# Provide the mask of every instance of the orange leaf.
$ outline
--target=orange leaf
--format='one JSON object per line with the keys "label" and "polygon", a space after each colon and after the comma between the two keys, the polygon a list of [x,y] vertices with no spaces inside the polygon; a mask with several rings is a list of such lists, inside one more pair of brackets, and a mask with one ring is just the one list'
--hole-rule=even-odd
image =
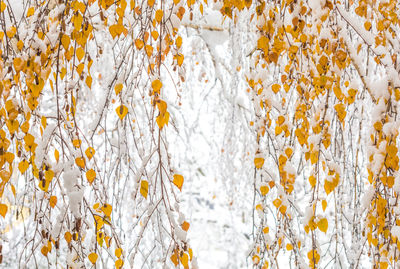
{"label": "orange leaf", "polygon": [[47,256],[48,252],[48,247],[47,246],[43,246],[41,249],[41,253],[45,256]]}
{"label": "orange leaf", "polygon": [[161,22],[163,15],[163,10],[160,9],[156,11],[155,16],[156,21],[159,23]]}
{"label": "orange leaf", "polygon": [[254,161],[255,166],[257,169],[261,169],[263,167],[265,159],[264,161],[264,158],[255,158]]}
{"label": "orange leaf", "polygon": [[140,39],[136,39],[135,41],[135,45],[138,50],[141,50],[144,46],[144,42]]}
{"label": "orange leaf", "polygon": [[188,230],[190,226],[190,224],[188,222],[184,221],[181,225],[181,226],[184,231],[188,231]]}
{"label": "orange leaf", "polygon": [[121,120],[127,115],[128,111],[127,107],[123,105],[120,105],[120,106],[116,108],[116,112],[117,114]]}
{"label": "orange leaf", "polygon": [[116,95],[117,95],[121,92],[123,88],[123,84],[121,83],[117,83],[119,84],[116,84],[114,88]]}
{"label": "orange leaf", "polygon": [[104,204],[101,208],[101,211],[108,217],[110,217],[112,212],[112,206],[108,204]]}
{"label": "orange leaf", "polygon": [[122,268],[123,264],[124,264],[123,260],[119,259],[115,261],[115,265],[116,269],[118,269]]}
{"label": "orange leaf", "polygon": [[89,160],[92,158],[95,153],[95,151],[93,147],[89,147],[85,152],[85,153]]}
{"label": "orange leaf", "polygon": [[92,184],[94,180],[96,177],[96,172],[92,169],[91,169],[87,171],[86,174],[87,179],[90,184]]}
{"label": "orange leaf", "polygon": [[4,219],[6,215],[8,210],[8,206],[4,204],[0,204],[0,215],[3,216]]}
{"label": "orange leaf", "polygon": [[317,224],[318,228],[323,232],[326,233],[328,228],[328,222],[326,218],[322,218],[324,219],[320,219]]}
{"label": "orange leaf", "polygon": [[118,259],[122,254],[122,249],[121,248],[117,248],[115,251],[115,255]]}
{"label": "orange leaf", "polygon": [[184,180],[183,176],[181,175],[175,174],[173,177],[173,184],[177,186],[180,190],[181,192],[183,184]]}
{"label": "orange leaf", "polygon": [[148,191],[148,181],[144,180],[141,181],[140,191],[141,195],[146,199],[147,199]]}
{"label": "orange leaf", "polygon": [[26,17],[29,17],[33,15],[35,10],[34,7],[30,7],[27,12]]}
{"label": "orange leaf", "polygon": [[91,252],[88,256],[89,259],[92,264],[95,264],[98,258],[98,254],[93,252],[92,254]]}
{"label": "orange leaf", "polygon": [[18,168],[21,173],[21,174],[25,173],[25,172],[28,168],[29,167],[29,163],[25,160],[24,160],[20,162],[18,166]]}
{"label": "orange leaf", "polygon": [[83,169],[85,166],[85,162],[84,158],[80,157],[79,157],[75,159],[75,163],[81,168]]}
{"label": "orange leaf", "polygon": [[57,197],[55,196],[51,196],[49,200],[49,203],[52,208],[54,208],[57,203]]}

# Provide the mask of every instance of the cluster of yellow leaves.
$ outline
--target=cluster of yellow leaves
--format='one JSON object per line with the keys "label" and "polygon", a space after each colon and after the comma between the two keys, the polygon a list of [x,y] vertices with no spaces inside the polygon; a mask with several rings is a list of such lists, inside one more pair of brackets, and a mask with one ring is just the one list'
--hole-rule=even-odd
{"label": "cluster of yellow leaves", "polygon": [[192,261],[193,256],[193,252],[191,248],[190,248],[186,251],[180,250],[177,246],[173,251],[171,257],[170,255],[170,259],[175,266],[176,267],[178,267],[180,263],[183,267],[183,268],[188,269],[189,267],[189,261]]}

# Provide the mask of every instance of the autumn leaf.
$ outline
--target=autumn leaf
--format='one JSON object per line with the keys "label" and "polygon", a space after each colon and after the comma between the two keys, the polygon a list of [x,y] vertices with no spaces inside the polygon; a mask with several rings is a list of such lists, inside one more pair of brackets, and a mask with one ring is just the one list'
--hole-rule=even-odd
{"label": "autumn leaf", "polygon": [[178,187],[180,191],[182,190],[182,186],[183,186],[184,179],[182,175],[175,174],[173,177],[173,184],[177,187]]}
{"label": "autumn leaf", "polygon": [[86,155],[89,160],[92,160],[90,159],[94,156],[95,152],[94,148],[92,147],[88,147],[85,152]]}
{"label": "autumn leaf", "polygon": [[121,258],[120,257],[122,254],[122,249],[121,248],[117,248],[116,250],[115,248],[115,255],[117,258]]}
{"label": "autumn leaf", "polygon": [[92,169],[88,170],[86,173],[86,177],[89,183],[92,184],[94,180],[96,177],[96,172]]}
{"label": "autumn leaf", "polygon": [[148,181],[144,180],[141,181],[140,189],[140,193],[146,200],[147,198],[149,186],[148,185]]}
{"label": "autumn leaf", "polygon": [[344,104],[340,103],[338,105],[337,103],[334,107],[336,111],[340,122],[344,124],[344,120],[346,116],[347,112],[346,112]]}
{"label": "autumn leaf", "polygon": [[89,254],[88,257],[89,261],[93,264],[95,264],[98,258],[98,254],[93,252]]}
{"label": "autumn leaf", "polygon": [[260,189],[261,194],[264,196],[269,192],[269,190],[268,186],[261,186]]}
{"label": "autumn leaf", "polygon": [[153,83],[151,85],[153,90],[153,94],[158,93],[156,94],[160,94],[160,90],[162,86],[162,82],[158,79],[155,80],[151,82]]}
{"label": "autumn leaf", "polygon": [[265,159],[264,161],[264,158],[259,157],[255,157],[257,158],[254,158],[254,164],[257,169],[261,169],[263,167]]}
{"label": "autumn leaf", "polygon": [[25,160],[24,160],[20,162],[18,166],[18,168],[21,174],[24,174],[27,169],[28,169],[29,165],[29,163]]}
{"label": "autumn leaf", "polygon": [[119,120],[123,120],[123,118],[127,115],[128,111],[127,107],[123,105],[120,105],[120,106],[116,108],[116,112],[118,116],[121,119]]}
{"label": "autumn leaf", "polygon": [[121,83],[117,83],[119,84],[116,84],[114,88],[116,95],[117,95],[121,92],[123,88],[123,84]]}
{"label": "autumn leaf", "polygon": [[116,269],[118,269],[122,268],[122,267],[124,263],[122,259],[119,259],[115,261],[115,265]]}
{"label": "autumn leaf", "polygon": [[181,225],[181,226],[184,231],[188,231],[188,230],[190,226],[190,224],[188,222],[184,221]]}
{"label": "autumn leaf", "polygon": [[1,204],[0,202],[0,214],[4,219],[6,215],[8,210],[8,206],[5,204]]}
{"label": "autumn leaf", "polygon": [[322,218],[324,219],[320,219],[317,224],[318,228],[323,232],[326,233],[328,228],[328,222],[326,218]]}
{"label": "autumn leaf", "polygon": [[57,202],[57,197],[55,196],[51,196],[49,200],[49,203],[52,208],[54,208],[56,206]]}
{"label": "autumn leaf", "polygon": [[81,168],[83,168],[81,169],[85,168],[85,161],[83,157],[77,157],[75,160],[76,165]]}
{"label": "autumn leaf", "polygon": [[101,211],[106,215],[104,216],[110,217],[112,212],[112,206],[109,204],[105,204],[101,207]]}

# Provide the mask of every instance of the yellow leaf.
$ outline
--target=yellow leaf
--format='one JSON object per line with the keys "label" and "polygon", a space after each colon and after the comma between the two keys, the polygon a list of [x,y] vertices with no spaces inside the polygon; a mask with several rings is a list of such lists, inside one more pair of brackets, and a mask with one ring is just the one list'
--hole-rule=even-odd
{"label": "yellow leaf", "polygon": [[257,48],[259,49],[263,49],[261,50],[267,49],[269,44],[268,45],[269,41],[268,38],[266,36],[262,36],[258,39],[257,44]]}
{"label": "yellow leaf", "polygon": [[48,247],[47,246],[43,246],[41,249],[41,253],[45,256],[47,256],[48,252]]}
{"label": "yellow leaf", "polygon": [[73,16],[72,20],[74,27],[75,31],[78,32],[81,30],[83,18],[81,14],[79,12],[77,13]]}
{"label": "yellow leaf", "polygon": [[322,218],[324,219],[320,219],[317,224],[318,228],[323,232],[326,233],[328,228],[328,222],[326,218]]}
{"label": "yellow leaf", "polygon": [[15,199],[16,196],[16,190],[14,185],[12,184],[10,184],[10,187],[12,192],[14,196]]}
{"label": "yellow leaf", "polygon": [[5,1],[1,1],[0,10],[0,12],[3,12],[6,8],[7,7],[5,3],[3,2]]}
{"label": "yellow leaf", "polygon": [[156,11],[155,16],[156,21],[159,23],[161,22],[163,15],[163,10],[160,9]]}
{"label": "yellow leaf", "polygon": [[371,24],[369,21],[367,21],[364,23],[364,27],[368,32],[370,30],[372,25]]}
{"label": "yellow leaf", "polygon": [[49,200],[49,203],[52,208],[54,208],[57,203],[57,197],[55,196],[51,196]]}
{"label": "yellow leaf", "polygon": [[26,17],[29,17],[33,15],[35,10],[34,7],[30,7],[27,12]]}
{"label": "yellow leaf", "polygon": [[68,50],[70,42],[70,38],[69,36],[64,34],[61,39],[61,43],[65,50]]}
{"label": "yellow leaf", "polygon": [[264,161],[264,158],[263,158],[258,157],[254,159],[254,163],[256,168],[259,169],[261,169],[263,167],[265,159]]}
{"label": "yellow leaf", "polygon": [[175,57],[177,61],[178,66],[181,66],[184,60],[184,55],[179,53],[176,55],[175,56]]}
{"label": "yellow leaf", "polygon": [[4,219],[7,213],[8,209],[7,205],[3,204],[0,204],[0,215],[3,216]]}
{"label": "yellow leaf", "polygon": [[282,201],[278,198],[273,201],[273,205],[277,208],[282,204]]}
{"label": "yellow leaf", "polygon": [[176,43],[177,48],[180,48],[182,45],[182,40],[181,36],[178,36],[176,39],[175,43]]}
{"label": "yellow leaf", "polygon": [[344,104],[340,103],[338,105],[337,103],[334,107],[336,111],[340,122],[344,123],[344,120],[346,116],[347,112],[346,112]]}
{"label": "yellow leaf", "polygon": [[159,110],[161,115],[164,115],[166,113],[167,109],[167,105],[165,101],[161,100],[160,99],[158,103],[157,101],[157,106]]}
{"label": "yellow leaf", "polygon": [[172,262],[175,266],[176,267],[177,267],[179,263],[178,258],[176,251],[174,251],[174,252],[171,256],[170,258]]}
{"label": "yellow leaf", "polygon": [[257,255],[253,255],[252,260],[253,260],[253,264],[256,265],[260,263],[260,257]]}
{"label": "yellow leaf", "polygon": [[93,147],[89,147],[85,152],[85,153],[89,160],[92,160],[90,159],[94,156],[95,152],[94,148]]}
{"label": "yellow leaf", "polygon": [[76,162],[77,166],[83,169],[85,166],[85,162],[84,158],[80,157],[79,157],[75,159],[75,164]]}
{"label": "yellow leaf", "polygon": [[114,88],[116,95],[117,95],[121,92],[123,88],[123,84],[121,83],[117,83],[119,84],[116,84]]}
{"label": "yellow leaf", "polygon": [[51,170],[46,170],[44,174],[45,180],[50,182],[53,178],[54,176],[54,172]]}
{"label": "yellow leaf", "polygon": [[151,85],[153,90],[153,94],[156,93],[160,94],[160,90],[162,86],[162,82],[158,79],[157,79],[153,81]]}
{"label": "yellow leaf", "polygon": [[92,169],[91,169],[87,171],[86,174],[87,179],[90,184],[92,184],[94,180],[96,177],[96,172]]}
{"label": "yellow leaf", "polygon": [[156,0],[148,0],[147,3],[149,7],[152,7],[154,5],[155,1]]}
{"label": "yellow leaf", "polygon": [[57,162],[59,161],[59,151],[56,149],[55,148],[54,155],[54,156]]}
{"label": "yellow leaf", "polygon": [[69,243],[72,241],[72,236],[70,232],[68,230],[64,235],[64,237],[68,244]]}
{"label": "yellow leaf", "polygon": [[183,184],[184,180],[183,176],[181,175],[175,174],[173,177],[173,184],[177,186],[180,190],[181,192]]}
{"label": "yellow leaf", "polygon": [[293,249],[293,245],[289,243],[286,245],[286,249],[289,251]]}
{"label": "yellow leaf", "polygon": [[25,172],[28,168],[29,167],[29,163],[25,160],[24,160],[20,162],[18,166],[18,168],[21,174],[25,173]]}
{"label": "yellow leaf", "polygon": [[142,180],[141,183],[140,189],[140,193],[146,200],[147,198],[149,186],[148,185],[148,181],[144,180]]}
{"label": "yellow leaf", "polygon": [[24,62],[21,58],[17,57],[15,59],[14,57],[13,64],[16,72],[20,72],[23,68],[24,66]]}
{"label": "yellow leaf", "polygon": [[87,86],[90,88],[91,88],[92,84],[92,77],[91,76],[87,76],[85,81]]}
{"label": "yellow leaf", "polygon": [[153,47],[150,45],[146,45],[145,48],[146,53],[148,57],[151,57],[153,53]]}
{"label": "yellow leaf", "polygon": [[190,224],[188,222],[184,221],[181,225],[181,226],[184,231],[188,231],[188,230],[190,226]]}
{"label": "yellow leaf", "polygon": [[316,180],[315,176],[311,175],[309,178],[309,182],[312,188],[314,188],[316,185]]}
{"label": "yellow leaf", "polygon": [[85,67],[84,63],[80,63],[77,67],[76,69],[77,73],[81,76],[84,68]]}
{"label": "yellow leaf", "polygon": [[183,253],[183,254],[180,258],[180,260],[183,266],[186,268],[189,266],[188,261],[189,261],[189,257],[188,257],[187,253]]}
{"label": "yellow leaf", "polygon": [[34,136],[33,136],[30,134],[26,134],[24,137],[25,144],[30,147],[34,144],[34,140],[35,140]]}
{"label": "yellow leaf", "polygon": [[157,40],[159,36],[159,33],[155,30],[151,32],[151,34],[154,40]]}
{"label": "yellow leaf", "polygon": [[116,269],[118,269],[122,268],[122,267],[124,263],[122,259],[119,259],[115,261],[115,265]]}
{"label": "yellow leaf", "polygon": [[281,85],[277,84],[273,84],[271,88],[272,90],[275,94],[278,93],[281,88]]}
{"label": "yellow leaf", "polygon": [[116,108],[116,112],[117,114],[121,120],[127,115],[128,111],[127,107],[123,105],[120,105],[120,106]]}
{"label": "yellow leaf", "polygon": [[136,39],[135,41],[135,45],[138,50],[141,50],[144,46],[144,42],[140,39]]}
{"label": "yellow leaf", "polygon": [[85,54],[84,49],[82,47],[78,47],[76,51],[76,55],[78,59],[78,61],[81,61]]}
{"label": "yellow leaf", "polygon": [[121,248],[117,248],[115,251],[115,255],[118,259],[122,254],[122,249]]}
{"label": "yellow leaf", "polygon": [[[9,28],[6,32],[7,37],[11,38],[10,39],[14,37],[16,33],[16,27],[13,26]],[[3,5],[3,2],[2,3]]]}
{"label": "yellow leaf", "polygon": [[267,186],[261,186],[260,189],[261,194],[264,196],[269,192],[269,187]]}
{"label": "yellow leaf", "polygon": [[327,202],[324,198],[324,200],[322,200],[322,207],[323,211],[325,211],[327,206]]}
{"label": "yellow leaf", "polygon": [[96,253],[90,253],[88,256],[89,261],[93,264],[95,264],[98,258],[98,254]]}
{"label": "yellow leaf", "polygon": [[79,139],[74,139],[73,142],[72,141],[74,147],[76,148],[80,148],[81,142],[81,140]]}
{"label": "yellow leaf", "polygon": [[104,239],[104,233],[100,231],[97,232],[97,238],[96,236],[97,242],[101,247],[103,245]]}
{"label": "yellow leaf", "polygon": [[101,208],[101,211],[108,217],[110,217],[112,212],[112,206],[108,204],[104,204]]}
{"label": "yellow leaf", "polygon": [[117,36],[119,36],[123,33],[125,28],[124,27],[122,24],[114,24],[109,27],[109,31],[111,35],[113,38],[113,39]]}
{"label": "yellow leaf", "polygon": [[157,117],[156,120],[157,124],[161,130],[167,123],[168,126],[169,116],[169,112],[165,112],[164,114],[160,113]]}

